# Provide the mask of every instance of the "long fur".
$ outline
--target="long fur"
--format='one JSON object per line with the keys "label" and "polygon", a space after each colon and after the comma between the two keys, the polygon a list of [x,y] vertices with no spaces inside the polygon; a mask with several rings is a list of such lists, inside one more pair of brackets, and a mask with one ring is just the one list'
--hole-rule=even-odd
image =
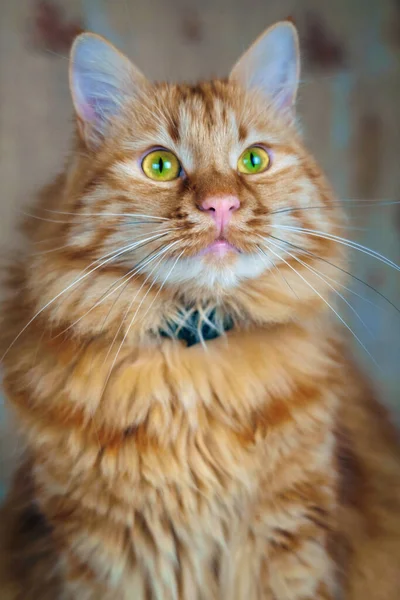
{"label": "long fur", "polygon": [[[343,291],[346,256],[329,235],[343,235],[344,218],[321,171],[301,141],[293,122],[254,92],[245,91],[238,82],[214,81],[196,85],[148,84],[127,103],[99,149],[88,148],[78,133],[66,169],[44,192],[24,225],[29,247],[9,268],[10,299],[4,304],[1,345],[4,353],[4,388],[25,440],[24,459],[2,513],[1,598],[27,600],[31,598],[206,600],[297,600],[304,599],[394,600],[400,597],[400,456],[397,435],[347,353],[348,340],[332,313]],[[187,311],[214,309],[233,318],[234,328],[217,339],[190,347],[158,335],[166,323],[178,322]],[[197,256],[213,239],[212,220],[197,208],[201,197],[235,193],[242,205],[232,218],[227,239],[241,251],[222,260]],[[150,146],[166,146],[180,158],[188,177],[163,185],[144,178],[139,159]],[[256,142],[268,145],[272,154],[272,169],[254,178],[238,176],[234,166],[242,150]],[[328,239],[297,234],[284,226],[324,231]]]}

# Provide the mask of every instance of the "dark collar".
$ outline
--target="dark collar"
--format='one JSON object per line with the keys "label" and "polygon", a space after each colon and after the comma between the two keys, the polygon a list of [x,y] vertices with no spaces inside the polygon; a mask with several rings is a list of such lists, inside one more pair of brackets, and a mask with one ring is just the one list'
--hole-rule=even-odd
{"label": "dark collar", "polygon": [[187,317],[182,316],[181,323],[172,323],[168,322],[164,328],[160,330],[160,336],[168,338],[183,341],[189,347],[198,343],[205,342],[219,337],[225,332],[233,328],[233,322],[232,318],[226,315],[222,317],[218,316],[215,309],[205,315],[196,310],[187,310]]}

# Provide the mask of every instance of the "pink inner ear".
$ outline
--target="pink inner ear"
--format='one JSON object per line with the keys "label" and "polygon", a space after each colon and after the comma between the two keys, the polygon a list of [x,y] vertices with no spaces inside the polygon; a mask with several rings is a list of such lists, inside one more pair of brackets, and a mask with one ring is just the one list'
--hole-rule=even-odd
{"label": "pink inner ear", "polygon": [[292,25],[284,22],[274,26],[266,31],[240,59],[231,72],[231,78],[238,81],[247,89],[257,89],[265,94],[268,98],[273,100],[275,105],[279,108],[292,108],[295,100],[298,85],[299,65],[297,34]]}
{"label": "pink inner ear", "polygon": [[278,93],[275,98],[275,102],[278,107],[284,109],[292,107],[294,100],[294,99],[293,95],[286,90],[282,90],[281,93]]}
{"label": "pink inner ear", "polygon": [[81,111],[81,118],[85,121],[92,122],[96,119],[96,114],[94,108],[88,103],[82,103],[80,107]]}
{"label": "pink inner ear", "polygon": [[72,82],[73,82],[72,93],[75,106],[79,117],[82,121],[92,123],[96,120],[96,112],[90,97],[83,92],[81,84],[82,83],[76,73],[74,72]]}

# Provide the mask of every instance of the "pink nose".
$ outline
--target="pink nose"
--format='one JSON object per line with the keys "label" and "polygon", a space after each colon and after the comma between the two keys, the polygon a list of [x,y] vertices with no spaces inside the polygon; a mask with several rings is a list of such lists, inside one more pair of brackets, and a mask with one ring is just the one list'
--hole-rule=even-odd
{"label": "pink nose", "polygon": [[235,196],[221,196],[219,197],[210,197],[205,199],[201,204],[201,210],[208,212],[217,226],[219,233],[222,233],[229,221],[233,212],[237,210],[240,206],[240,200]]}

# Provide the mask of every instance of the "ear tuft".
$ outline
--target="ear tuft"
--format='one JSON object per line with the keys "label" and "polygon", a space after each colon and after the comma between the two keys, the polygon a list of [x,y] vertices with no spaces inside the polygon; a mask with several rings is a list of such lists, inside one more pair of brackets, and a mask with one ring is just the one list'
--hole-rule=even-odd
{"label": "ear tuft", "polygon": [[77,37],[72,47],[70,59],[70,87],[73,101],[78,120],[79,129],[83,138],[89,147],[97,147],[104,138],[111,119],[120,113],[126,99],[135,95],[140,87],[145,81],[144,76],[134,67],[130,61],[111,44],[97,34],[85,33]]}
{"label": "ear tuft", "polygon": [[266,95],[275,104],[278,109],[289,109],[293,107],[296,97],[299,79],[300,64],[298,35],[295,27],[290,20],[278,23],[265,31],[243,55],[235,65],[230,75],[230,79],[238,82],[247,89],[257,89]]}

